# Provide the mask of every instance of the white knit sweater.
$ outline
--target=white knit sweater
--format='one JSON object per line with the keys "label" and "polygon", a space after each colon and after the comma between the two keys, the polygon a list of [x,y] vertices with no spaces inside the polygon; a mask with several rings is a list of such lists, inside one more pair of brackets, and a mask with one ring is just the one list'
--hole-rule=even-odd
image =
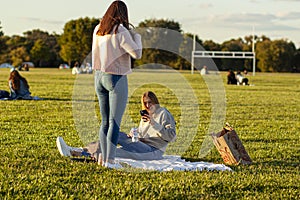
{"label": "white knit sweater", "polygon": [[163,151],[164,152],[165,151],[168,144],[170,142],[174,141],[176,137],[176,132],[175,121],[173,117],[169,111],[165,108],[161,107],[158,107],[154,113],[152,115],[154,122],[152,126],[149,122],[145,122],[141,119],[140,124],[138,128],[139,136],[139,140],[147,144]]}
{"label": "white knit sweater", "polygon": [[123,25],[119,25],[118,29],[117,34],[114,34],[114,28],[111,34],[103,35],[105,36],[100,36],[96,34],[98,30],[100,25],[99,24],[95,27],[93,35],[92,56],[92,66],[94,70],[100,70],[104,72],[114,74],[121,75],[125,75],[131,73],[131,61],[130,57],[137,59],[141,58],[142,54],[142,49],[141,36],[137,33],[132,30],[130,31],[126,29]]}

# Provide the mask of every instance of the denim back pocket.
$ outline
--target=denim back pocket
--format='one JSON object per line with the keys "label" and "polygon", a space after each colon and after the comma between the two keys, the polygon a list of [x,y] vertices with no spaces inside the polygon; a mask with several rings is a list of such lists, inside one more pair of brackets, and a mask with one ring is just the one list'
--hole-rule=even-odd
{"label": "denim back pocket", "polygon": [[118,83],[119,81],[122,77],[122,75],[106,74],[104,75],[103,76],[102,83],[105,88],[110,91],[114,90],[114,89]]}

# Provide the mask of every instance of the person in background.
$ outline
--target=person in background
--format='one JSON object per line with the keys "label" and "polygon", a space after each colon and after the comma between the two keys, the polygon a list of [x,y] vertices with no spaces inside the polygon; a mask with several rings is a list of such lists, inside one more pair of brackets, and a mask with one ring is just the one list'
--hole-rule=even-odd
{"label": "person in background", "polygon": [[29,89],[29,85],[27,81],[24,77],[22,77],[18,71],[13,68],[10,73],[9,80],[8,80],[10,91],[10,98],[13,99],[32,99],[31,93],[30,93]]}
{"label": "person in background", "polygon": [[240,71],[238,71],[236,75],[237,85],[249,85],[249,83],[247,82],[249,82],[248,78],[246,78],[242,75]]}
{"label": "person in background", "polygon": [[92,67],[95,72],[95,90],[97,95],[100,108],[101,122],[99,133],[100,140],[101,154],[104,166],[110,168],[121,168],[119,164],[114,162],[115,159],[116,149],[122,117],[126,107],[128,92],[127,74],[131,74],[131,57],[138,60],[142,55],[142,49],[141,36],[133,30],[130,30],[130,25],[128,17],[128,12],[126,4],[122,1],[117,1],[111,2],[111,4],[102,18],[100,22],[95,28],[93,33],[92,52]]}
{"label": "person in background", "polygon": [[236,85],[237,83],[236,77],[235,73],[231,70],[229,70],[227,74],[227,84],[232,84]]}
{"label": "person in background", "polygon": [[[142,110],[146,110],[141,117],[140,123],[137,129],[138,135],[138,141],[136,142],[132,141],[133,133],[131,131],[128,135],[122,132],[121,132],[117,143],[121,145],[116,151],[116,157],[133,159],[138,160],[155,160],[162,159],[165,151],[167,147],[168,143],[174,141],[176,137],[176,124],[174,119],[171,113],[165,108],[160,106],[157,96],[152,92],[152,91],[148,91],[143,94],[141,98]],[[94,142],[90,143],[87,147],[83,148],[77,148],[68,146],[61,137],[58,137],[56,142],[59,151],[62,156],[89,156],[97,160],[98,157],[103,158],[100,156],[102,148],[99,147],[99,142]],[[102,162],[100,159],[97,163]]]}
{"label": "person in background", "polygon": [[207,66],[204,65],[200,72],[201,75],[205,75],[209,74],[207,67]]}
{"label": "person in background", "polygon": [[79,67],[79,62],[76,61],[72,69],[72,74],[74,75],[82,73],[81,72],[80,65]]}

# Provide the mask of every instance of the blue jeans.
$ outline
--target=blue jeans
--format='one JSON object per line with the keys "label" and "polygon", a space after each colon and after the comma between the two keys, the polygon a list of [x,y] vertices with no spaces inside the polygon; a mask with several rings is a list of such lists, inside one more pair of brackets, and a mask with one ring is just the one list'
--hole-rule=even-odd
{"label": "blue jeans", "polygon": [[161,159],[163,158],[163,154],[164,152],[158,149],[140,141],[136,142],[132,142],[132,138],[127,136],[128,135],[120,131],[118,143],[122,146],[118,149],[117,147],[116,156],[122,158],[126,158],[138,160],[156,160]]}
{"label": "blue jeans", "polygon": [[99,71],[95,71],[95,88],[99,103],[100,108],[101,120],[101,124],[99,132],[101,152],[102,152],[102,159],[105,161],[109,159],[114,160],[116,153],[116,148],[118,140],[120,127],[123,114],[125,110],[128,96],[128,83],[126,75],[119,75],[109,74]]}
{"label": "blue jeans", "polygon": [[[123,158],[138,160],[158,160],[163,158],[163,154],[164,152],[156,148],[144,143],[140,141],[136,142],[132,142],[132,138],[127,136],[128,135],[120,131],[118,142],[121,146],[122,147],[117,148],[116,151],[116,157]],[[90,143],[86,146],[87,151],[82,153],[82,155],[84,155],[88,156],[93,155],[98,160],[98,156],[101,152],[101,146],[98,141],[95,142]]]}

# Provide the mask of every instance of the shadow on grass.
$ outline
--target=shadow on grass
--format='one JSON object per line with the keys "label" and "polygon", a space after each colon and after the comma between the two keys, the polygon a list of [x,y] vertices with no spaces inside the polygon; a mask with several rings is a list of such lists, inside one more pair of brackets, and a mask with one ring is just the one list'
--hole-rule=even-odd
{"label": "shadow on grass", "polygon": [[209,156],[207,156],[203,158],[196,158],[186,157],[182,156],[181,158],[189,162],[205,162],[219,164],[224,164],[224,163],[221,157],[217,157],[208,155]]}
{"label": "shadow on grass", "polygon": [[243,142],[246,143],[251,143],[256,142],[261,143],[259,142],[264,143],[279,143],[283,142],[285,143],[291,141],[293,141],[293,139],[291,138],[266,138],[265,139],[261,138],[256,138],[254,139],[243,139]]}
{"label": "shadow on grass", "polygon": [[[41,100],[48,101],[73,101],[73,99],[67,98],[44,98]],[[87,100],[84,99],[80,100],[75,100],[78,102],[96,102],[99,100],[95,99],[97,100]]]}
{"label": "shadow on grass", "polygon": [[287,160],[288,161],[282,160],[275,160],[273,161],[268,161],[253,163],[256,165],[261,165],[269,167],[297,167],[299,168],[300,166],[300,162]]}
{"label": "shadow on grass", "polygon": [[291,169],[299,168],[300,170],[300,162],[295,157],[295,160],[281,160],[261,161],[257,161],[253,160],[253,163],[248,165],[240,165],[242,164],[236,165],[229,165],[225,164],[221,158],[211,157],[207,156],[209,157],[203,158],[195,158],[183,157],[181,158],[187,160],[185,161],[194,162],[206,162],[218,164],[222,164],[226,165],[230,167],[235,171],[240,171],[244,169],[248,168],[252,170],[259,169],[272,169],[279,168],[287,170]]}
{"label": "shadow on grass", "polygon": [[70,101],[73,99],[67,98],[44,98],[41,100],[48,101]]}

